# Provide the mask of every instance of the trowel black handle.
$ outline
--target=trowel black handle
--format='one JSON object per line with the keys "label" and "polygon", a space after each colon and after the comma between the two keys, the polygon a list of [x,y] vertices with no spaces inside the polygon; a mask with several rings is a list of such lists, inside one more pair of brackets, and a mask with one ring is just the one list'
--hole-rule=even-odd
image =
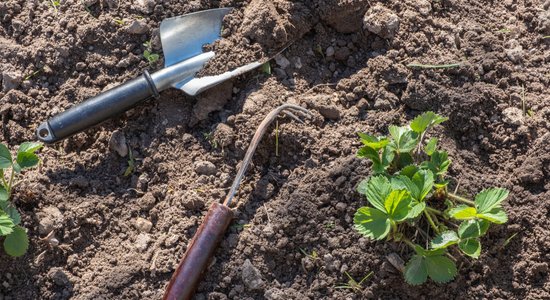
{"label": "trowel black handle", "polygon": [[147,70],[143,75],[137,78],[104,92],[77,105],[61,113],[54,116],[47,121],[42,123],[37,129],[37,138],[46,143],[52,143],[63,139],[80,132],[128,110],[140,102],[152,96],[158,97],[158,92],[156,87]]}

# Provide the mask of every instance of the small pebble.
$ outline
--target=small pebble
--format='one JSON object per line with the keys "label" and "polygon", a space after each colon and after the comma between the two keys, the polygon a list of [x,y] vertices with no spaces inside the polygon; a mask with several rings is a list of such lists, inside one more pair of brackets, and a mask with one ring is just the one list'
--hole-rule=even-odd
{"label": "small pebble", "polygon": [[194,168],[196,173],[200,175],[215,175],[217,170],[216,166],[212,163],[208,161],[198,161],[194,163]]}
{"label": "small pebble", "polygon": [[146,219],[140,217],[136,219],[135,223],[135,227],[142,232],[143,232],[147,233],[151,231],[153,225],[152,222]]}

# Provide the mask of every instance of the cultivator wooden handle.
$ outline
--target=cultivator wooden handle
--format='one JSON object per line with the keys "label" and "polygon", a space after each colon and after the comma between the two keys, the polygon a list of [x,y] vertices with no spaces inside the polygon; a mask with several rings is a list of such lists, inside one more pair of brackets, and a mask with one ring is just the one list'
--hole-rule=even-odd
{"label": "cultivator wooden handle", "polygon": [[194,236],[189,245],[165,292],[164,299],[191,299],[198,284],[200,279],[207,267],[208,263],[225,232],[232,218],[233,214],[230,208],[231,204],[246,170],[251,161],[254,152],[268,127],[281,112],[298,121],[304,122],[294,114],[300,114],[304,116],[310,117],[311,113],[306,109],[293,104],[284,104],[271,111],[265,118],[259,126],[254,135],[239,169],[234,180],[230,190],[223,203],[213,203],[208,212],[203,222]]}
{"label": "cultivator wooden handle", "polygon": [[216,248],[223,236],[233,216],[232,210],[228,207],[219,203],[213,203],[190,243],[171,280],[167,288],[163,299],[168,300],[174,300],[191,299],[198,284]]}

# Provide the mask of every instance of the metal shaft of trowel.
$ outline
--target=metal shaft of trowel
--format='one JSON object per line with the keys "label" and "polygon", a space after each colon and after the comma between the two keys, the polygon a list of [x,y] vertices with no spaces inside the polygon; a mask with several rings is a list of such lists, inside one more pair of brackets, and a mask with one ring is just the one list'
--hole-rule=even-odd
{"label": "metal shaft of trowel", "polygon": [[195,74],[201,70],[208,60],[215,56],[214,52],[210,51],[211,52],[206,52],[191,58],[179,63],[164,68],[150,75],[156,88],[159,92],[166,89],[170,87],[174,84],[186,80],[184,79],[192,78]]}

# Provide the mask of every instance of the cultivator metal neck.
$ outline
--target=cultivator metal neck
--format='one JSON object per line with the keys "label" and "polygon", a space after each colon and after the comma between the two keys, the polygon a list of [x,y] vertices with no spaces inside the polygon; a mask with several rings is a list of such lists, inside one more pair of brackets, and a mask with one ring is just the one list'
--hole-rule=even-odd
{"label": "cultivator metal neck", "polygon": [[303,123],[304,122],[291,112],[308,117],[312,116],[310,111],[297,105],[291,104],[284,104],[271,111],[264,119],[257,129],[246,153],[241,166],[234,180],[230,190],[223,203],[228,208],[231,204],[237,190],[238,190],[241,181],[251,161],[253,155],[258,145],[270,124],[273,122],[280,113],[284,113],[299,122]]}

